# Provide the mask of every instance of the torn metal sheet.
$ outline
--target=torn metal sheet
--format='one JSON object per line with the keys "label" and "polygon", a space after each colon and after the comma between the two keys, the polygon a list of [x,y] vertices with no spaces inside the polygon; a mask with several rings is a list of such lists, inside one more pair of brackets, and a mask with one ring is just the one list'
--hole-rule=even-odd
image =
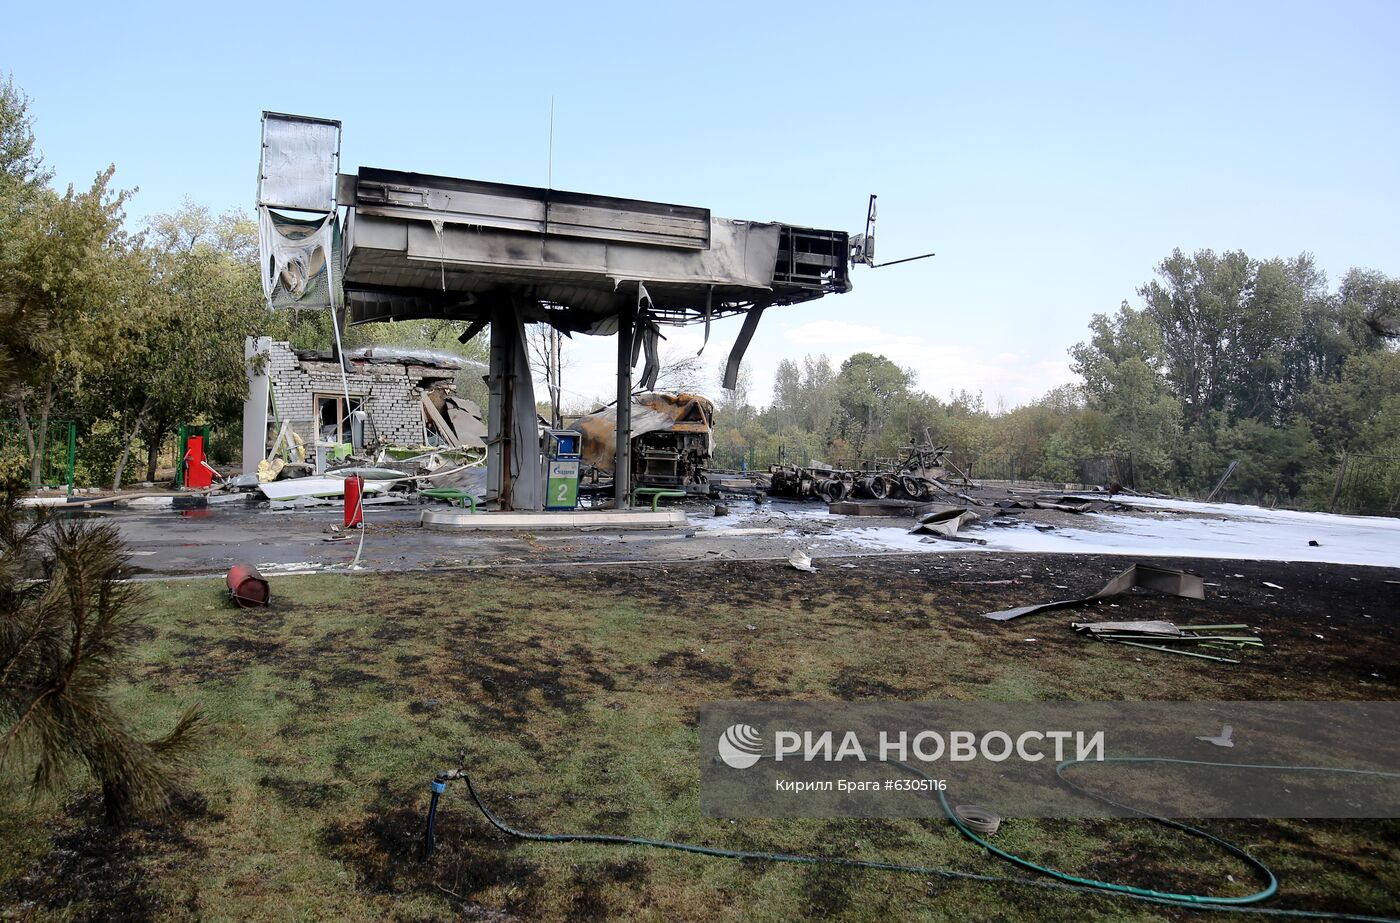
{"label": "torn metal sheet", "polygon": [[739,334],[736,338],[726,363],[722,386],[726,390],[736,389],[743,358],[752,339],[766,305],[757,303],[746,315]]}
{"label": "torn metal sheet", "polygon": [[910,534],[926,534],[947,537],[956,536],[963,525],[980,520],[978,514],[964,508],[951,507],[945,509],[932,511],[920,517],[917,525],[910,529]]}
{"label": "torn metal sheet", "polygon": [[262,150],[259,175],[257,204],[261,207],[328,213],[334,208],[336,179],[339,168],[341,122],[335,120],[264,111],[262,125]]}
{"label": "torn metal sheet", "polygon": [[262,206],[259,210],[259,236],[262,271],[261,278],[264,294],[270,306],[283,308],[324,309],[340,304],[339,279],[331,277],[331,265],[338,265],[341,253],[341,236],[336,214],[330,213],[313,218],[298,218]]}
{"label": "torn metal sheet", "polygon": [[543,509],[545,487],[540,460],[539,422],[534,395],[534,384],[526,351],[523,321],[519,306],[515,301],[497,300],[494,305],[490,335],[490,395],[487,425],[487,500],[496,502],[502,510],[533,511]]}
{"label": "torn metal sheet", "polygon": [[1119,596],[1138,586],[1165,594],[1188,598],[1204,599],[1204,582],[1200,576],[1180,570],[1136,563],[1111,580],[1099,591],[1089,596],[1078,598],[1031,605],[985,614],[986,618],[1003,621],[1034,613],[1079,606]]}

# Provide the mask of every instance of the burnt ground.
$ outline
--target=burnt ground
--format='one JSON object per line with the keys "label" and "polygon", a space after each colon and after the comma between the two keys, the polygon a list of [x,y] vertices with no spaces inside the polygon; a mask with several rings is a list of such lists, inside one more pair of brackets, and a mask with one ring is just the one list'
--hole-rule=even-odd
{"label": "burnt ground", "polygon": [[11,880],[6,889],[8,915],[41,917],[79,907],[78,920],[137,920],[184,914],[193,908],[187,901],[153,888],[151,883],[173,864],[179,864],[204,855],[204,848],[187,834],[190,826],[223,820],[199,792],[178,791],[164,815],[143,819],[117,829],[106,822],[99,795],[87,791],[74,794],[64,806],[46,858]]}
{"label": "burnt ground", "polygon": [[[1206,600],[1172,598],[1141,589],[1112,601],[997,623],[981,618],[982,613],[1093,593],[1134,561],[1124,556],[953,554],[872,557],[850,561],[817,562],[819,573],[795,580],[786,564],[721,562],[705,567],[683,565],[617,568],[596,576],[619,594],[653,596],[656,602],[700,615],[718,606],[766,606],[777,600],[811,613],[837,599],[879,611],[877,621],[918,626],[935,617],[946,628],[972,630],[1003,651],[1024,655],[1023,643],[1036,643],[1036,658],[1079,657],[1087,648],[1097,656],[1177,660],[1169,654],[1096,646],[1066,629],[1069,620],[1162,619],[1184,623],[1245,622],[1262,633],[1265,651],[1220,655],[1242,658],[1243,664],[1206,667],[1239,698],[1393,699],[1400,696],[1400,570],[1323,564],[1152,558],[1148,563],[1200,573],[1206,581]],[[922,688],[915,677],[902,677],[899,684],[864,674],[846,676],[830,690],[843,700],[883,694],[907,700],[925,693],[948,693],[947,679],[930,675]],[[1111,696],[1107,687],[1097,696],[1065,696],[1071,698],[1157,698],[1126,688]],[[992,679],[967,673],[957,680],[975,685]],[[754,686],[750,698],[781,691]],[[940,597],[933,608],[922,607],[926,593]],[[653,578],[657,571],[665,573],[664,588]]]}
{"label": "burnt ground", "polygon": [[[125,831],[106,830],[90,794],[0,821],[28,831],[0,895],[8,913],[43,919],[327,918],[362,919],[834,918],[1151,919],[1195,917],[1186,911],[909,875],[733,862],[606,846],[522,844],[485,825],[461,788],[450,789],[439,824],[440,855],[430,864],[418,860],[428,777],[465,761],[499,813],[526,829],[643,835],[747,849],[852,855],[1006,875],[1015,870],[973,849],[941,825],[879,820],[732,823],[700,817],[695,803],[695,716],[701,702],[727,699],[1390,700],[1400,698],[1400,569],[1154,558],[1202,574],[1209,585],[1203,602],[1137,592],[1097,607],[1098,617],[1249,623],[1267,643],[1236,666],[1095,643],[1068,630],[1085,611],[1050,612],[1000,624],[980,618],[987,611],[1091,593],[1132,562],[1128,557],[976,554],[885,556],[819,561],[814,575],[778,563],[721,561],[280,578],[270,610],[231,610],[214,581],[153,585],[151,635],[123,703],[158,728],[190,700],[203,701],[214,731],[190,787],[205,800],[179,802],[171,818]],[[1204,826],[1261,854],[1284,882],[1272,906],[1378,914],[1400,910],[1400,821],[1210,821]],[[1129,820],[1019,822],[1000,836],[1038,861],[1141,885],[1240,893],[1253,889],[1247,868],[1200,845]]]}

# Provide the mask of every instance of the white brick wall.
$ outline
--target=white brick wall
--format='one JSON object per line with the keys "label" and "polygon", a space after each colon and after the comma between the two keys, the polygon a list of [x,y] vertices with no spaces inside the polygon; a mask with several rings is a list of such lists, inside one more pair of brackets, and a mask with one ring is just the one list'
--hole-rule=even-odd
{"label": "white brick wall", "polygon": [[[380,440],[396,443],[419,444],[423,438],[422,390],[418,385],[426,377],[442,377],[452,381],[452,373],[414,365],[404,366],[380,363],[356,362],[356,373],[345,376],[351,396],[362,396],[373,425],[372,433]],[[340,395],[344,390],[340,369],[336,363],[310,360],[301,362],[287,343],[273,341],[268,368],[276,411],[273,421],[278,428],[283,420],[290,420],[292,429],[310,444],[316,437],[314,396],[320,394],[329,396]]]}

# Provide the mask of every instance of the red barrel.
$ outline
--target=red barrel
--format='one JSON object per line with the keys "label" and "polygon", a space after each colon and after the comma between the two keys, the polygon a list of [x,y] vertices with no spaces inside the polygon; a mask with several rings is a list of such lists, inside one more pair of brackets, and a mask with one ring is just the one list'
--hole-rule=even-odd
{"label": "red barrel", "polygon": [[345,478],[344,507],[344,515],[343,520],[345,528],[361,526],[363,518],[363,505],[362,498],[364,479],[359,476],[350,476]]}
{"label": "red barrel", "polygon": [[234,564],[227,575],[226,580],[230,595],[238,607],[247,608],[266,606],[270,601],[270,589],[268,583],[253,565],[245,563]]}
{"label": "red barrel", "polygon": [[187,449],[184,460],[184,487],[189,488],[200,489],[209,488],[212,484],[212,471],[206,463],[204,449],[204,440],[202,436],[190,436],[187,440]]}

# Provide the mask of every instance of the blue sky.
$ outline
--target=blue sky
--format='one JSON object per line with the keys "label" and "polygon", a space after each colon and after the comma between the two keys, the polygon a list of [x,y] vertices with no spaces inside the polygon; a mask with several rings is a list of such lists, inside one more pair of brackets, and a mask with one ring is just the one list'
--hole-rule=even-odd
{"label": "blue sky", "polygon": [[[757,402],[766,402],[778,359],[825,352],[836,361],[867,348],[916,369],[920,386],[942,397],[960,388],[983,392],[990,406],[1013,406],[1071,379],[1065,349],[1083,338],[1091,313],[1115,310],[1173,247],[1242,249],[1259,258],[1313,252],[1334,283],[1353,264],[1400,274],[1400,57],[1400,5],[1393,3],[850,4],[312,4],[234,13],[209,4],[24,4],[7,12],[0,63],[31,96],[40,144],[59,182],[83,182],[112,162],[120,185],[140,187],[129,210],[133,220],[175,208],[185,196],[216,209],[252,207],[262,109],[342,119],[344,170],[366,165],[539,185],[546,179],[550,97],[555,99],[554,185],[559,188],[699,205],[723,216],[860,230],[868,193],[880,194],[880,259],[937,250],[935,259],[856,274],[853,294],[768,312],[750,351]],[[611,341],[576,345],[565,385],[577,398],[610,393]],[[738,329],[733,322],[717,326],[706,356],[722,357]],[[698,348],[698,330],[671,336],[673,349]]]}

